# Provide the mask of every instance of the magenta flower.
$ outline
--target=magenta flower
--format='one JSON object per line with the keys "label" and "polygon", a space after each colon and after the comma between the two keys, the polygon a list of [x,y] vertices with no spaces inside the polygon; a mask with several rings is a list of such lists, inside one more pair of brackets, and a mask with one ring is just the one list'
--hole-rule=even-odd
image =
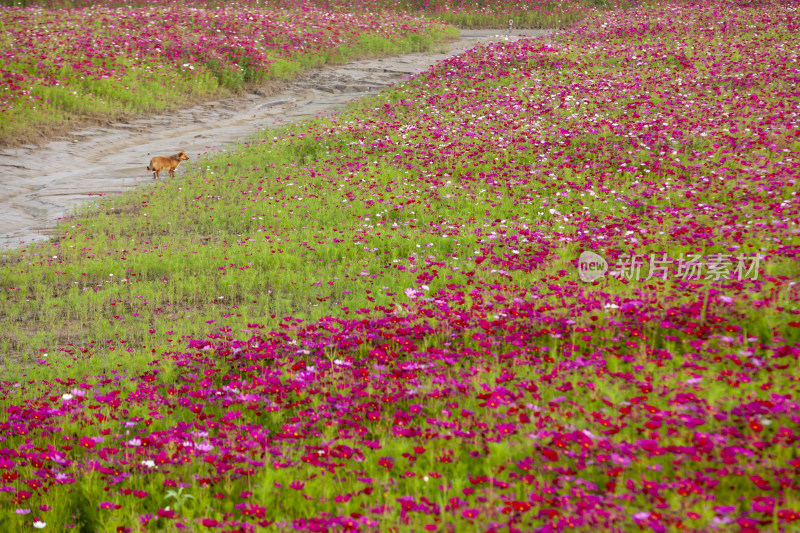
{"label": "magenta flower", "polygon": [[466,508],[468,509],[463,509],[461,512],[461,516],[466,519],[473,520],[477,519],[480,515],[480,513],[477,509],[471,508]]}

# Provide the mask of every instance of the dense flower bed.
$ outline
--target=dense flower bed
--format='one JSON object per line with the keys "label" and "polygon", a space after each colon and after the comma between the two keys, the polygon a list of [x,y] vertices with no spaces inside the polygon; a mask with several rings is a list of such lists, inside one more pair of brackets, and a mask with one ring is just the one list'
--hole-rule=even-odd
{"label": "dense flower bed", "polygon": [[364,13],[335,12],[313,7],[290,8],[235,4],[217,8],[197,8],[172,3],[141,8],[95,6],[77,9],[0,8],[0,26],[4,33],[0,46],[0,132],[12,131],[16,121],[56,120],[61,117],[152,111],[170,103],[201,97],[222,88],[238,90],[248,84],[286,76],[303,69],[354,53],[374,53],[362,40],[366,35],[394,41],[443,29],[443,23],[407,14],[387,13],[379,17]]}
{"label": "dense flower bed", "polygon": [[351,10],[362,10],[368,12],[384,12],[388,11],[420,13],[455,24],[461,27],[505,27],[510,19],[515,27],[554,28],[564,27],[584,18],[587,14],[600,8],[613,9],[628,7],[640,2],[636,0],[612,0],[604,1],[582,0],[483,0],[479,2],[467,0],[357,0],[350,2],[343,0],[308,0],[310,4],[327,6],[344,7]]}
{"label": "dense flower bed", "polygon": [[[798,69],[797,4],[775,3],[752,9],[717,3],[625,11],[560,33],[552,41],[525,40],[478,48],[433,68],[359,112],[254,141],[236,153],[211,160],[186,179],[148,192],[147,204],[178,197],[166,210],[127,221],[115,238],[140,236],[146,247],[90,252],[86,238],[108,231],[105,220],[65,230],[59,260],[40,260],[60,275],[106,271],[105,259],[124,252],[129,293],[157,273],[145,258],[183,254],[186,270],[210,268],[230,285],[260,265],[273,281],[288,267],[296,306],[334,305],[332,315],[310,322],[287,315],[273,331],[255,321],[235,330],[227,325],[250,301],[244,297],[214,318],[213,333],[155,353],[147,371],[133,375],[122,365],[101,375],[3,383],[0,461],[8,520],[18,524],[84,524],[102,529],[285,530],[608,531],[790,531],[799,524],[800,414],[797,397],[800,320],[798,316]],[[197,229],[232,232],[208,245],[168,235],[181,218]],[[352,265],[344,295],[340,279],[316,279],[305,266],[336,261]],[[607,275],[586,283],[579,277],[584,251],[608,262]],[[270,166],[275,154],[289,149],[295,165]],[[113,319],[133,319],[120,304]]]}
{"label": "dense flower bed", "polygon": [[[375,14],[412,13],[447,21],[463,27],[505,27],[509,19],[513,20],[516,27],[563,27],[582,19],[587,13],[601,9],[621,9],[641,4],[643,0],[482,0],[478,2],[463,0],[295,0],[290,3],[274,0],[240,0],[236,3],[248,9],[272,6],[302,10],[310,8],[321,8],[327,10],[340,10]],[[34,5],[52,7],[93,7],[102,6],[131,8],[171,6],[175,0],[138,0],[133,3],[120,0],[43,0],[10,3],[14,5]],[[216,8],[224,4],[213,0],[196,0],[192,3],[197,7]]]}

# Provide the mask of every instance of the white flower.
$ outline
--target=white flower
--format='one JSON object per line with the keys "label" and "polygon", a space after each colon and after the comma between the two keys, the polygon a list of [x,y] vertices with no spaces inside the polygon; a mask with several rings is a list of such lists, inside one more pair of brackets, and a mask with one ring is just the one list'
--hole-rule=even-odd
{"label": "white flower", "polygon": [[40,529],[44,528],[47,524],[45,522],[41,521],[36,521],[33,523],[33,527]]}
{"label": "white flower", "polygon": [[404,290],[405,295],[409,298],[413,300],[414,299],[422,293],[417,292],[416,290],[411,288],[408,288]]}
{"label": "white flower", "polygon": [[195,447],[197,450],[204,453],[212,451],[214,448],[214,446],[207,442],[203,442],[205,443],[196,444]]}
{"label": "white flower", "polygon": [[69,400],[73,399],[74,396],[72,394],[66,393],[62,395],[62,400],[68,401]]}
{"label": "white flower", "polygon": [[142,463],[141,464],[149,468],[155,468],[155,462],[152,460],[144,460],[140,462]]}

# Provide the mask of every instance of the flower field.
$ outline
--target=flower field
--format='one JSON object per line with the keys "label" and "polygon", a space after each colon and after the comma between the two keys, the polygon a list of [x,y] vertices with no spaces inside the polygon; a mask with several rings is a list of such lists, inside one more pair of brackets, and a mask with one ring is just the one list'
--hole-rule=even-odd
{"label": "flower field", "polygon": [[617,9],[626,8],[641,2],[641,0],[482,0],[478,2],[470,0],[307,0],[310,4],[322,7],[369,13],[415,13],[462,27],[473,28],[505,28],[511,19],[515,28],[561,28],[582,20],[587,14],[600,9]]}
{"label": "flower field", "polygon": [[0,58],[0,141],[25,141],[79,119],[111,119],[141,113],[172,109],[178,105],[239,91],[247,86],[291,77],[303,70],[329,62],[341,62],[358,55],[395,53],[423,49],[450,34],[442,22],[418,16],[389,13],[377,19],[368,13],[329,11],[319,8],[293,9],[232,4],[219,8],[195,8],[172,3],[141,8],[94,6],[78,9],[0,8]]}
{"label": "flower field", "polygon": [[182,176],[101,203],[62,225],[55,241],[5,254],[0,269],[4,380],[0,384],[0,524],[6,530],[157,531],[793,531],[800,527],[800,408],[798,404],[800,204],[799,2],[766,2],[756,5],[674,3],[596,15],[545,40],[520,40],[473,48],[338,116],[262,133],[228,152],[196,158]]}
{"label": "flower field", "polygon": [[54,7],[0,5],[0,58],[0,143],[19,144],[48,138],[80,122],[118,119],[144,113],[163,112],[188,103],[212,99],[271,81],[286,79],[315,66],[367,55],[379,55],[429,49],[433,43],[454,35],[453,23],[462,27],[505,27],[511,19],[515,27],[558,28],[577,22],[599,7],[607,8],[629,6],[633,0],[598,1],[578,0],[487,0],[478,4],[459,0],[345,1],[198,3],[188,6],[170,1],[146,1],[135,4],[106,1],[69,1],[69,10],[59,1],[43,3]]}

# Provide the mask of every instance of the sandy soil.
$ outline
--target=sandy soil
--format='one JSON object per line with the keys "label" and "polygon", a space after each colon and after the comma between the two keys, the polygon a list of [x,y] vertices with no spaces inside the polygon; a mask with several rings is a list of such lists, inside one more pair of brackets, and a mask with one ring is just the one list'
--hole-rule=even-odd
{"label": "sandy soil", "polygon": [[[370,93],[375,93],[423,71],[436,62],[481,44],[509,37],[504,30],[463,30],[459,39],[443,45],[441,53],[411,54],[382,59],[358,61],[344,65],[325,67],[308,72],[290,83],[280,93],[266,96],[257,91],[239,97],[206,103],[171,114],[72,132],[41,147],[28,146],[0,151],[0,251],[49,238],[60,219],[69,217],[77,205],[152,182],[153,176],[146,168],[151,156],[173,154],[184,149],[193,160],[202,155],[221,150],[226,146],[263,129],[336,111],[346,103]],[[514,30],[512,38],[542,36],[548,34],[548,30]]]}

